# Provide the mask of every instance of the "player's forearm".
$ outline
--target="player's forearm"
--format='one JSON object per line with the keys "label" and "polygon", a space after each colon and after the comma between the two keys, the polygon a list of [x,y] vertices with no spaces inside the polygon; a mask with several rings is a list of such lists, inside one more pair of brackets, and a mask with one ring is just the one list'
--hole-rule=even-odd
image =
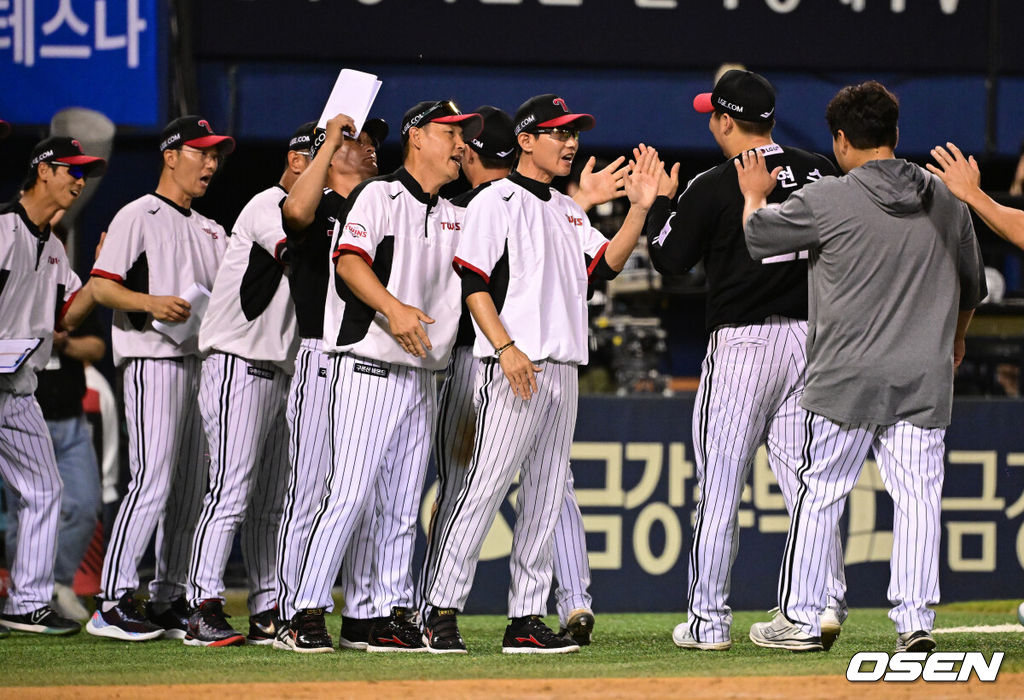
{"label": "player's forearm", "polygon": [[94,364],[102,359],[106,352],[106,344],[99,336],[85,336],[69,337],[66,342],[61,352],[64,355],[80,361]]}
{"label": "player's forearm", "polygon": [[78,327],[88,314],[92,312],[97,302],[95,294],[95,278],[91,278],[76,294],[59,320],[59,326],[65,330],[73,330]]}
{"label": "player's forearm", "polygon": [[999,204],[978,188],[969,194],[964,200],[979,217],[984,221],[986,225],[1000,236],[1020,248],[1024,248],[1024,211]]}
{"label": "player's forearm", "polygon": [[330,162],[336,149],[332,149],[329,144],[324,144],[310,164],[294,183],[282,205],[282,214],[287,227],[293,231],[300,231],[310,225],[314,219],[317,208],[321,200]]}
{"label": "player's forearm", "polygon": [[767,205],[765,195],[757,193],[744,193],[744,207],[741,220],[745,233],[747,230],[750,217],[757,211],[763,208]]}
{"label": "player's forearm", "polygon": [[473,293],[466,297],[466,304],[473,318],[481,331],[495,349],[507,345],[512,339],[501,321],[492,297],[490,293],[482,291]]}
{"label": "player's forearm", "polygon": [[95,302],[112,309],[130,312],[151,312],[151,295],[130,290],[125,287],[120,283],[115,281],[98,277],[94,277],[89,281],[93,288],[93,295]]}
{"label": "player's forearm", "polygon": [[614,271],[618,272],[622,270],[626,261],[634,249],[643,230],[647,215],[648,209],[633,205],[629,210],[619,230],[609,243],[604,255],[606,264]]}
{"label": "player's forearm", "polygon": [[955,340],[962,340],[965,338],[967,330],[974,314],[974,310],[972,309],[960,311],[958,315],[957,324],[955,335]]}
{"label": "player's forearm", "polygon": [[344,253],[338,257],[336,268],[341,278],[356,297],[378,312],[387,315],[403,302],[392,295],[379,280],[371,268],[361,256],[353,253]]}

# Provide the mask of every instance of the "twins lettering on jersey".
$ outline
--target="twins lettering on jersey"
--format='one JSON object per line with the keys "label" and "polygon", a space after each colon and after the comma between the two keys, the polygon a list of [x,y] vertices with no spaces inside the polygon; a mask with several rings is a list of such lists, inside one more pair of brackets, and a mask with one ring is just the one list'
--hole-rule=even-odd
{"label": "twins lettering on jersey", "polygon": [[57,264],[61,261],[60,260],[59,258],[53,256],[49,256],[48,259],[48,263],[51,264]]}
{"label": "twins lettering on jersey", "polygon": [[566,217],[569,222],[574,225],[579,226],[583,226],[583,218],[579,217],[572,216],[571,214],[567,214]]}
{"label": "twins lettering on jersey", "polygon": [[442,230],[455,231],[460,231],[460,224],[457,222],[451,222],[443,221],[439,223]]}
{"label": "twins lettering on jersey", "polygon": [[367,238],[367,231],[363,225],[356,223],[347,223],[344,228],[351,236],[359,238]]}

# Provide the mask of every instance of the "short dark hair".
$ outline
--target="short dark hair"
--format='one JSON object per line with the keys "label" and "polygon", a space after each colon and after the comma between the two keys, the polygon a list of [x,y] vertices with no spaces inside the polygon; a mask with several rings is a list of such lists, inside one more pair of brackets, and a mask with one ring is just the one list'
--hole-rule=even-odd
{"label": "short dark hair", "polygon": [[767,122],[756,122],[732,118],[737,127],[743,134],[755,136],[769,136],[775,125],[774,118]]}
{"label": "short dark hair", "polygon": [[50,168],[52,172],[56,172],[57,166],[49,162],[43,162],[29,167],[25,178],[20,188],[21,192],[26,192],[33,188],[38,183],[38,176],[39,166],[46,165]]}
{"label": "short dark hair", "polygon": [[510,156],[505,158],[499,158],[482,154],[474,151],[476,157],[484,168],[489,169],[497,169],[508,168],[514,163],[514,157]]}
{"label": "short dark hair", "polygon": [[859,149],[865,149],[886,146],[892,148],[896,146],[898,134],[899,103],[897,97],[880,83],[873,80],[859,84],[845,87],[839,91],[826,107],[826,120],[834,139],[841,129],[853,147]]}

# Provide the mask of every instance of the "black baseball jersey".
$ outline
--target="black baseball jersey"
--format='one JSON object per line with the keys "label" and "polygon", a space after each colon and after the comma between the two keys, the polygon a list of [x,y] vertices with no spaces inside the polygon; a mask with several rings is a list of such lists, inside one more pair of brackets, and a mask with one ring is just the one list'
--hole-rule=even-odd
{"label": "black baseball jersey", "polygon": [[[461,306],[461,316],[455,343],[455,347],[471,347],[475,341],[475,331],[470,313],[464,299]],[[458,209],[460,222],[464,217],[464,210],[478,193],[491,184],[490,182],[485,182],[476,187],[453,198],[450,202]]]}
{"label": "black baseball jersey", "polygon": [[[743,197],[740,191],[733,158],[693,178],[677,199],[674,210],[670,198],[658,197],[647,219],[646,232],[650,257],[656,269],[663,274],[682,274],[703,258],[707,275],[706,326],[709,331],[721,325],[759,323],[772,314],[798,319],[807,319],[807,254],[794,254],[754,261],[747,248],[742,227]],[[803,185],[837,173],[833,164],[823,156],[799,149],[771,144],[758,148],[765,157],[768,170],[781,166],[778,183],[767,199],[769,207],[780,203]]]}
{"label": "black baseball jersey", "polygon": [[346,198],[326,187],[311,224],[301,231],[292,230],[284,221],[284,228],[287,239],[287,252],[290,269],[289,285],[295,309],[300,338],[319,339],[323,336],[323,325],[328,285],[331,278],[331,243],[335,222],[346,202]]}

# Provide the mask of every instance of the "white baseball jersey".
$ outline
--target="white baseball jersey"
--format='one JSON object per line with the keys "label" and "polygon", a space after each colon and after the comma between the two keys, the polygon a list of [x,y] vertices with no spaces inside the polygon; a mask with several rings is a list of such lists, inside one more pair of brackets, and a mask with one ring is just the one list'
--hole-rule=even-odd
{"label": "white baseball jersey", "polygon": [[[91,274],[119,282],[130,290],[157,296],[181,296],[196,282],[212,290],[219,264],[227,247],[227,235],[219,224],[191,209],[186,210],[158,194],[147,194],[123,207],[112,220],[100,255]],[[192,337],[178,345],[152,327],[152,316],[143,312],[114,311],[112,328],[112,345],[115,364],[122,365],[128,357],[171,358],[197,354],[197,337]]]}
{"label": "white baseball jersey", "polygon": [[[517,348],[534,361],[546,359],[584,365],[588,360],[588,318],[586,304],[588,278],[602,258],[609,241],[592,226],[583,210],[570,198],[549,187],[513,172],[509,177],[492,183],[475,197],[466,210],[464,230],[472,233],[461,238],[456,255],[456,264],[478,273],[489,286],[502,323],[513,335]],[[474,355],[481,358],[492,357],[494,349],[474,322],[477,332]]]}
{"label": "white baseball jersey", "polygon": [[328,293],[324,327],[324,352],[345,352],[386,362],[434,370],[444,370],[454,343],[460,313],[461,284],[452,268],[460,227],[455,208],[448,200],[425,194],[418,183],[403,167],[393,173],[366,181],[353,190],[348,200],[348,212],[344,222],[336,224],[332,246],[336,254],[353,253],[363,257],[390,293],[402,302],[419,308],[436,321],[425,328],[433,347],[424,358],[413,357],[404,351],[389,333],[386,318],[361,301],[338,279]]}
{"label": "white baseball jersey", "polygon": [[215,350],[252,360],[273,362],[290,376],[293,372],[295,355],[298,345],[294,308],[281,259],[286,241],[282,223],[280,205],[288,192],[276,185],[254,196],[244,207],[235,223],[213,287],[210,301],[199,332],[199,349],[204,355]]}
{"label": "white baseball jersey", "polygon": [[64,308],[81,286],[80,279],[72,270],[61,242],[50,233],[49,226],[40,229],[31,222],[20,203],[12,202],[0,208],[0,338],[19,339],[40,338],[44,341],[14,374],[0,375],[0,390],[19,395],[32,395],[37,387],[36,372],[44,367],[51,354],[53,329]]}

